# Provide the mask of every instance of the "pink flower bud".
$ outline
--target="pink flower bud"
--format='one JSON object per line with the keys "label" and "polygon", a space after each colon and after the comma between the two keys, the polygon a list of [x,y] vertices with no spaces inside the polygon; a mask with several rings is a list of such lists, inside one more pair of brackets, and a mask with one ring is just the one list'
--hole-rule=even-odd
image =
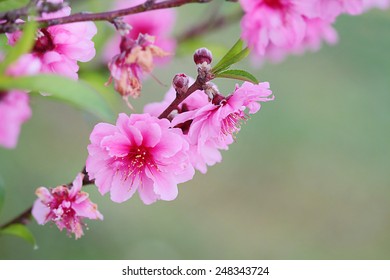
{"label": "pink flower bud", "polygon": [[173,86],[177,93],[181,94],[186,92],[188,90],[189,80],[188,76],[187,75],[182,73],[183,74],[176,74],[174,78],[173,79]]}
{"label": "pink flower bud", "polygon": [[194,59],[195,64],[201,64],[204,62],[206,62],[208,64],[210,64],[212,61],[212,55],[211,51],[206,48],[201,48],[196,50],[193,57]]}

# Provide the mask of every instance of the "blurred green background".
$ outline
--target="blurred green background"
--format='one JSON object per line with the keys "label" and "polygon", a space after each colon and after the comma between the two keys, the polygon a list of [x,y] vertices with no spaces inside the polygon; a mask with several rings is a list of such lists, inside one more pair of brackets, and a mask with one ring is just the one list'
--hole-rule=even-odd
{"label": "blurred green background", "polygon": [[[358,17],[343,16],[338,19],[336,26],[340,36],[340,43],[333,47],[325,46],[318,52],[292,57],[277,65],[268,64],[254,70],[248,58],[240,67],[248,69],[263,81],[269,81],[276,97],[275,101],[264,104],[261,111],[252,117],[242,128],[230,150],[223,153],[223,162],[210,168],[206,175],[197,174],[192,181],[179,185],[179,197],[173,202],[160,201],[150,206],[144,206],[137,196],[122,204],[113,203],[108,196],[102,197],[94,186],[85,187],[93,201],[97,203],[105,218],[104,222],[88,221],[89,229],[81,239],[76,241],[52,225],[40,226],[33,222],[28,226],[37,238],[39,249],[35,250],[23,240],[10,236],[0,236],[0,259],[390,259],[390,11],[373,11]],[[23,127],[18,147],[14,150],[0,149],[0,173],[6,183],[6,202],[0,218],[0,224],[15,216],[31,205],[35,199],[34,190],[41,185],[51,187],[71,181],[85,163],[89,134],[98,120],[88,114],[60,103],[34,97],[31,101],[34,116]],[[165,68],[156,69],[154,75],[165,84],[169,84],[175,73],[182,72],[195,76],[191,53],[183,54]],[[205,47],[212,46],[216,50],[230,47],[239,36],[240,30],[238,24],[202,38]],[[207,5],[190,5],[179,9],[179,23],[174,34],[179,34],[188,26],[198,21],[207,9]],[[142,98],[133,102],[139,113],[145,103],[162,99],[167,89],[150,78],[145,85]],[[104,71],[92,76],[86,72],[99,66],[97,61],[84,65],[79,75],[101,85],[109,75]],[[120,98],[107,89],[105,95],[115,107],[116,112],[130,111],[120,104]],[[221,91],[227,93],[232,91],[235,82],[215,80]],[[94,3],[93,10],[104,9],[94,1],[83,1],[74,10],[92,10],[87,4]],[[103,33],[112,30],[105,24],[99,24],[102,36],[96,41],[100,46],[107,38]],[[237,4],[225,3],[224,12],[228,14],[237,8]]]}

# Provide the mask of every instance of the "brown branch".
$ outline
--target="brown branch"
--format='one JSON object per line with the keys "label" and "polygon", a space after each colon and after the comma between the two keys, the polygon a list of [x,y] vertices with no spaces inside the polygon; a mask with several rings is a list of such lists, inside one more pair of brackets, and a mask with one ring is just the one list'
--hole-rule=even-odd
{"label": "brown branch", "polygon": [[[122,17],[128,15],[140,13],[153,10],[164,9],[170,8],[179,7],[186,4],[195,3],[208,3],[214,0],[169,0],[162,2],[156,3],[155,1],[147,0],[145,3],[132,7],[124,9],[112,11],[96,13],[78,13],[68,16],[50,19],[42,19],[37,21],[42,28],[57,25],[77,22],[94,21],[105,21],[112,22],[115,18]],[[4,24],[0,26],[0,33],[10,32],[22,29],[25,23],[15,23],[13,24]]]}
{"label": "brown branch", "polygon": [[0,19],[3,19],[9,21],[14,21],[19,18],[20,18],[29,14],[34,7],[35,9],[35,7],[38,2],[38,0],[30,0],[28,4],[26,6],[16,9],[1,13],[0,14]]}
{"label": "brown branch", "polygon": [[32,207],[31,205],[31,207],[27,209],[22,213],[18,216],[9,221],[1,226],[0,225],[0,230],[5,228],[11,225],[12,224],[18,224],[18,223],[22,224],[26,224],[31,220],[32,214],[31,216]]}

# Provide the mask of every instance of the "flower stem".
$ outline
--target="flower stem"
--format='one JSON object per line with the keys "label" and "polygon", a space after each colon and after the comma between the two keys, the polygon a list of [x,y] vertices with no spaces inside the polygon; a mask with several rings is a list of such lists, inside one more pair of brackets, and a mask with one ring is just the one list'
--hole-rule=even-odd
{"label": "flower stem", "polygon": [[0,226],[0,230],[5,228],[11,225],[11,224],[15,224],[19,223],[22,224],[26,224],[31,220],[32,214],[31,216],[32,207],[31,205],[31,207],[27,209],[19,215],[11,220]]}
{"label": "flower stem", "polygon": [[177,109],[178,105],[182,102],[190,95],[197,90],[202,90],[203,88],[204,83],[198,77],[195,81],[188,89],[184,94],[180,95],[177,96],[169,106],[165,109],[163,113],[160,114],[158,118],[160,119],[165,118],[167,118],[172,111],[176,109]]}

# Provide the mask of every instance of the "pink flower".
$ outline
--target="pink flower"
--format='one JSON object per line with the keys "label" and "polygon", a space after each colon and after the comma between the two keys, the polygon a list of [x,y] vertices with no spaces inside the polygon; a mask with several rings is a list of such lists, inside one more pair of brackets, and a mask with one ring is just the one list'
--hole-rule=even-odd
{"label": "pink flower", "polygon": [[95,183],[102,195],[109,192],[113,201],[118,203],[128,200],[137,190],[142,201],[146,204],[150,204],[159,199],[164,200],[172,200],[176,198],[178,193],[177,184],[193,179],[194,171],[189,161],[187,153],[189,146],[183,137],[181,130],[177,128],[171,128],[170,122],[166,119],[161,120],[148,114],[133,114],[129,116],[120,113],[116,125],[104,123],[97,124],[93,130],[90,137],[91,143],[88,147],[89,155],[86,164],[86,168],[91,179],[95,179]]}
{"label": "pink flower", "polygon": [[136,99],[140,95],[142,87],[141,78],[147,73],[151,73],[154,67],[153,61],[155,57],[161,57],[169,55],[153,44],[154,38],[147,35],[140,35],[136,41],[123,37],[121,44],[121,53],[113,57],[112,61],[108,65],[111,75],[107,84],[111,83],[112,79],[114,80],[114,84],[115,90],[121,94],[127,102],[130,108],[132,107],[127,98],[130,96]]}
{"label": "pink flower", "polygon": [[338,36],[337,32],[329,22],[325,21],[320,18],[314,18],[312,19],[307,19],[306,22],[307,23],[306,28],[305,36],[303,39],[302,44],[296,47],[293,51],[295,53],[302,53],[308,49],[313,51],[317,51],[320,49],[323,39],[327,43],[334,46],[338,41]]}
{"label": "pink flower", "polygon": [[260,102],[266,102],[274,99],[268,83],[260,83],[257,85],[251,83],[245,82],[241,87],[237,85],[234,93],[225,98],[220,95],[216,95],[211,103],[192,111],[185,112],[176,116],[172,121],[172,126],[177,126],[191,121],[187,135],[187,139],[191,145],[190,154],[193,166],[204,174],[207,170],[207,165],[212,165],[221,160],[220,149],[227,150],[229,145],[233,142],[234,134],[240,130],[241,123],[248,118],[244,111],[247,109],[249,114],[255,114],[260,108]]}
{"label": "pink flower", "polygon": [[[250,114],[257,112],[260,108],[260,102],[264,102],[273,100],[272,93],[269,89],[269,83],[261,83],[256,85],[246,82],[240,87],[237,86],[235,92],[226,98],[218,94],[211,103],[204,91],[196,91],[180,104],[175,112],[170,115],[168,119],[172,119],[172,126],[179,128],[183,131],[184,137],[190,146],[188,154],[193,167],[203,173],[207,173],[207,166],[211,166],[223,160],[219,150],[227,150],[229,145],[234,141],[233,135],[239,130],[241,122],[247,119],[244,109],[248,109]],[[172,87],[167,93],[163,101],[159,103],[152,103],[145,106],[144,111],[158,117],[165,109],[175,98],[175,91]],[[190,78],[190,85],[195,80]]]}
{"label": "pink flower", "polygon": [[17,144],[18,139],[21,128],[21,125],[31,117],[31,110],[29,106],[29,97],[27,93],[20,91],[16,90],[12,90],[8,92],[0,92],[0,145],[7,148],[15,148]]}
{"label": "pink flower", "polygon": [[[164,9],[162,10],[158,10],[146,12],[144,13],[131,15],[124,17],[124,21],[130,25],[132,29],[127,37],[131,39],[136,40],[140,34],[147,34],[156,38],[155,43],[154,44],[166,52],[172,54],[175,52],[176,44],[175,39],[169,34],[172,32],[176,18],[176,12],[172,9]],[[110,61],[114,55],[120,52],[120,48],[121,36],[117,33],[109,42],[106,47],[103,55],[106,62]],[[115,9],[122,9],[145,3],[145,0],[133,0],[131,1],[121,0],[116,2]],[[157,63],[168,62],[167,58],[163,58],[157,59]]]}
{"label": "pink flower", "polygon": [[254,51],[258,56],[264,56],[267,52],[267,48],[281,48],[287,50],[296,48],[302,41],[304,37],[306,25],[305,16],[306,9],[304,9],[293,0],[240,0],[240,3],[245,13],[241,23],[242,29],[242,37]]}
{"label": "pink flower", "polygon": [[172,122],[173,126],[179,124],[185,121],[192,120],[188,135],[191,141],[205,142],[209,139],[213,139],[222,144],[226,142],[230,142],[231,137],[240,130],[241,122],[247,119],[244,109],[248,109],[249,114],[255,114],[260,108],[260,102],[272,101],[274,98],[267,82],[261,83],[257,85],[245,81],[242,86],[236,85],[235,92],[225,98],[220,95],[216,95],[212,102],[196,110],[181,114],[175,117]]}
{"label": "pink flower", "polygon": [[327,1],[323,0],[311,0],[307,1],[295,0],[239,0],[245,12],[244,18],[241,23],[242,29],[242,37],[252,49],[257,60],[264,60],[265,57],[275,61],[281,61],[287,54],[296,53],[301,53],[307,49],[317,50],[320,46],[323,39],[328,43],[333,44],[337,41],[337,34],[331,25],[334,21],[336,16],[340,14],[342,9],[339,3],[334,0]]}
{"label": "pink flower", "polygon": [[[37,38],[33,50],[29,55],[39,59],[41,63],[40,72],[47,73],[52,73],[64,75],[74,79],[78,78],[78,68],[77,61],[86,62],[92,59],[95,55],[95,50],[92,38],[97,32],[94,22],[80,22],[53,26],[39,29],[37,33]],[[41,19],[48,19],[57,17],[70,15],[70,8],[66,7],[57,12],[48,14],[43,14]],[[7,34],[9,44],[14,45],[19,39],[22,33],[20,32],[15,32],[11,34]],[[27,62],[24,67],[28,67]]]}
{"label": "pink flower", "polygon": [[32,213],[33,216],[40,225],[46,224],[49,221],[53,221],[61,231],[65,228],[69,234],[74,233],[76,239],[80,238],[83,234],[83,218],[94,219],[98,219],[103,220],[103,216],[97,209],[97,205],[91,202],[87,193],[81,191],[84,174],[78,174],[78,175],[73,182],[71,189],[64,185],[49,190],[45,187],[41,187],[36,190],[36,194],[38,197],[33,206]]}

